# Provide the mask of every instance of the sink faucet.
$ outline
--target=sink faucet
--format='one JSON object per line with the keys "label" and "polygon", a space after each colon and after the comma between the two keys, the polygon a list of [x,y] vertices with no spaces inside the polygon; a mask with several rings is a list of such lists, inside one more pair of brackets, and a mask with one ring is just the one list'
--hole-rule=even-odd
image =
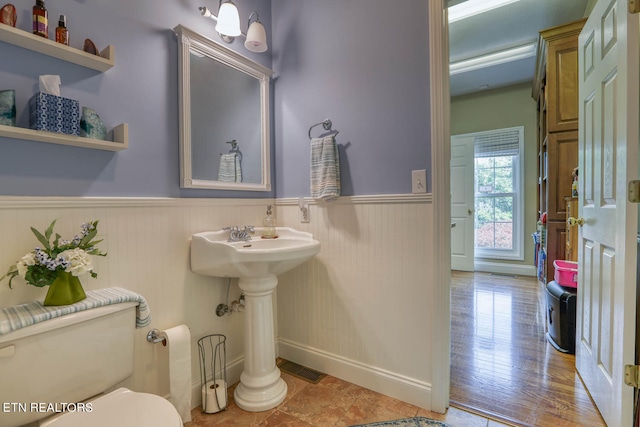
{"label": "sink faucet", "polygon": [[228,242],[247,241],[251,240],[251,235],[255,233],[254,226],[249,226],[245,225],[243,229],[241,229],[237,226],[233,226],[224,228],[224,230],[228,230],[229,232]]}

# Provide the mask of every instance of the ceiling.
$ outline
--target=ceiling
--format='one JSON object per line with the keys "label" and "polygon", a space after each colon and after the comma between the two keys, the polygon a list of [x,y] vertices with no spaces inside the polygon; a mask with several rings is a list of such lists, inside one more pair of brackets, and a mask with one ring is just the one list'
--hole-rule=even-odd
{"label": "ceiling", "polygon": [[[590,0],[521,0],[496,9],[451,23],[449,27],[450,60],[452,64],[471,59],[537,42],[539,31],[583,18]],[[474,70],[452,74],[450,78],[451,92],[452,97],[525,82],[532,82],[535,65],[535,50],[532,45],[527,53],[521,54],[519,59],[513,60],[497,65],[481,66]],[[450,0],[448,5],[462,3],[466,0]]]}

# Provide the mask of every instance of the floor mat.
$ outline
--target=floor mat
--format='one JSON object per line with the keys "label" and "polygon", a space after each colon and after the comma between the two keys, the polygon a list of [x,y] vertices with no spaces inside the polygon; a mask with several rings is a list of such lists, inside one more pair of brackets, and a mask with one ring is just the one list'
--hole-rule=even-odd
{"label": "floor mat", "polygon": [[366,424],[356,425],[350,427],[385,427],[390,426],[413,427],[451,427],[450,425],[445,423],[441,421],[431,419],[424,417],[414,417],[412,418],[402,419],[398,420],[383,422],[378,422]]}

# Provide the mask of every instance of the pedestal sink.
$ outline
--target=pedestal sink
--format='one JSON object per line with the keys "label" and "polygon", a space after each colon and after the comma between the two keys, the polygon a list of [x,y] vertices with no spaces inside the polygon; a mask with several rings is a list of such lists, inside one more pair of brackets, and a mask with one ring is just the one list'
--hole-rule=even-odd
{"label": "pedestal sink", "polygon": [[194,273],[219,277],[239,277],[239,286],[245,295],[245,355],[244,370],[234,394],[235,401],[241,409],[254,412],[269,410],[280,404],[286,397],[287,387],[275,363],[275,352],[272,301],[272,295],[277,285],[277,275],[290,270],[304,262],[319,252],[320,244],[311,234],[284,227],[276,227],[278,238],[272,239],[261,239],[263,228],[256,228],[254,237],[250,241],[228,242],[229,232],[224,230],[197,233],[192,236],[191,247],[191,268]]}

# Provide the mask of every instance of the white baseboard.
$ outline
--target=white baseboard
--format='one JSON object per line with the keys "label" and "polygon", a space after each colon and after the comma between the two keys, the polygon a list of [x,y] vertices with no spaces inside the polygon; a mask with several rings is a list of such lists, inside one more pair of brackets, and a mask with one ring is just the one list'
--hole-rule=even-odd
{"label": "white baseboard", "polygon": [[279,356],[285,359],[380,393],[420,407],[429,410],[431,409],[431,400],[432,388],[431,384],[368,365],[333,354],[299,344],[279,337],[278,342]]}
{"label": "white baseboard", "polygon": [[536,277],[538,275],[535,266],[504,263],[482,261],[476,260],[474,263],[474,270],[479,271],[492,273],[507,274]]}

